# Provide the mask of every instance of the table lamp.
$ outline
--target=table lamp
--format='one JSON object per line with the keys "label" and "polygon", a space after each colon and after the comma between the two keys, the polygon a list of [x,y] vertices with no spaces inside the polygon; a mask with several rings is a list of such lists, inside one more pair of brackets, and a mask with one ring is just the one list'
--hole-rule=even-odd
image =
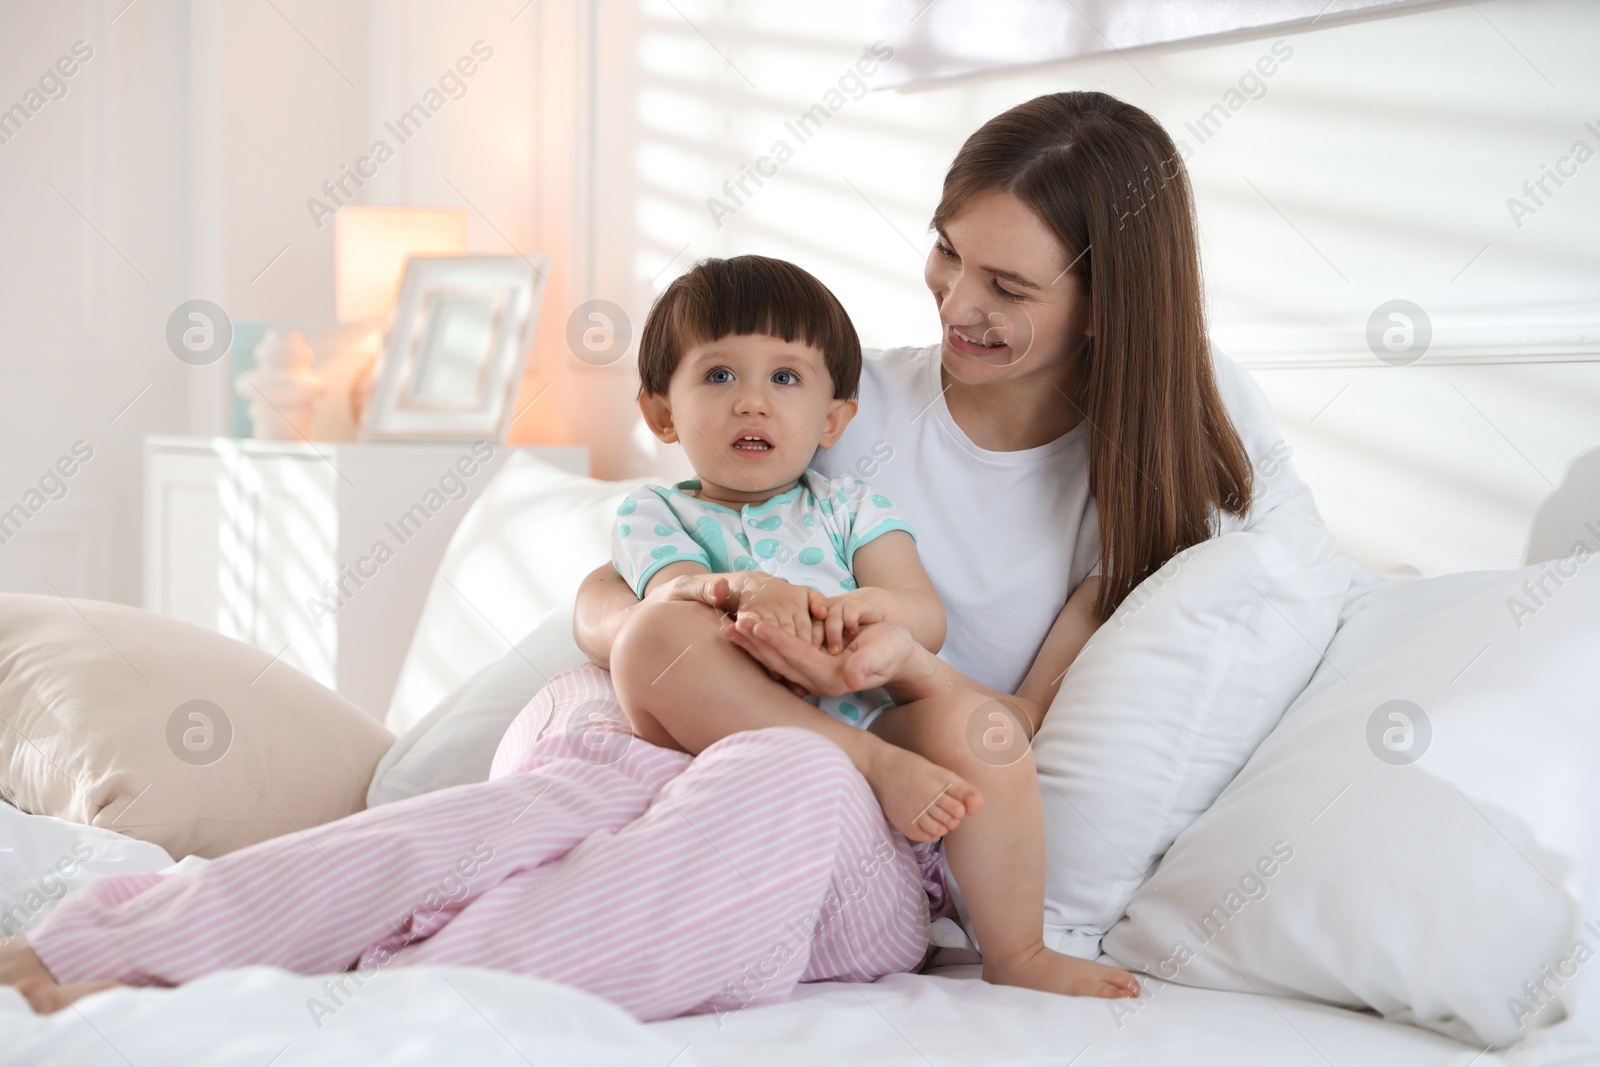
{"label": "table lamp", "polygon": [[465,216],[460,210],[444,208],[351,205],[341,208],[335,216],[335,299],[337,319],[358,335],[348,349],[361,360],[348,384],[350,422],[357,426],[371,383],[371,376],[408,259],[415,255],[460,255],[466,251]]}
{"label": "table lamp", "polygon": [[374,324],[379,330],[389,317],[408,258],[414,255],[459,255],[466,251],[465,216],[460,210],[446,208],[345,206],[334,216],[336,317],[344,324]]}

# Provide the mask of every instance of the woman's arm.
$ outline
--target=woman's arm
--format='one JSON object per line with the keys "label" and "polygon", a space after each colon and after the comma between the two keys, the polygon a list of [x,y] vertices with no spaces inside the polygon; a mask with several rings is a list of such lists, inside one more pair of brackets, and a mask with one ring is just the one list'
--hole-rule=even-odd
{"label": "woman's arm", "polygon": [[[1005,694],[969,679],[942,661],[934,660],[944,680],[963,679],[968,687],[1000,698],[1026,712],[1035,733],[1059,690],[1065,674],[1084,646],[1101,624],[1095,609],[1102,578],[1090,577],[1081,582],[1062,609],[1036,655],[1016,694]],[[928,683],[924,682],[917,695],[925,695]]]}
{"label": "woman's arm", "polygon": [[574,612],[574,638],[581,651],[598,666],[609,669],[610,653],[617,635],[630,613],[641,603],[611,563],[607,562],[594,570],[582,581],[577,594]]}
{"label": "woman's arm", "polygon": [[1059,690],[1063,677],[1084,646],[1102,623],[1095,612],[1101,578],[1096,576],[1083,580],[1067,601],[1041,646],[1017,693],[1026,708],[1037,711],[1037,717],[1032,720],[1035,734]]}
{"label": "woman's arm", "polygon": [[[580,650],[596,665],[610,669],[610,654],[617,636],[632,613],[641,603],[612,564],[606,563],[592,571],[579,586],[574,611],[574,638]],[[730,613],[738,611],[738,588],[723,575],[711,574],[700,564],[680,562],[663,567],[648,583],[646,600],[691,600],[701,602]]]}

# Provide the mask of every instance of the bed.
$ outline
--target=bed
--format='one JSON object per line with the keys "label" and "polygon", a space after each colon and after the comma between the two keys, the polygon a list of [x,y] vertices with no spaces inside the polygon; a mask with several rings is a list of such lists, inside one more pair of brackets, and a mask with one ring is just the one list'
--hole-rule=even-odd
{"label": "bed", "polygon": [[[95,996],[56,1016],[36,1017],[10,987],[0,989],[0,1018],[8,1064],[182,1063],[220,1065],[511,1063],[694,1065],[932,1064],[1184,1064],[1193,1067],[1253,1063],[1481,1067],[1503,1062],[1497,1055],[1425,1030],[1363,1013],[1291,999],[1153,983],[1131,1009],[989,985],[976,978],[976,966],[952,965],[864,984],[824,983],[803,986],[785,1003],[646,1025],[597,998],[555,984],[486,970],[426,967],[381,971],[319,1026],[306,1004],[314,997],[327,1003],[326,976],[302,976],[268,967],[238,968],[177,989],[125,989]],[[84,826],[0,805],[0,885],[19,886],[38,868],[38,857],[64,854],[85,832]],[[105,830],[91,830],[98,861],[77,880],[119,871],[164,869],[171,861],[158,847]]]}
{"label": "bed", "polygon": [[320,981],[263,968],[245,968],[176,990],[129,990],[92,998],[76,1012],[42,1019],[26,1015],[13,994],[0,993],[10,1064],[115,1064],[153,1062],[215,1065],[533,1063],[716,1067],[720,1065],[910,1065],[1175,1064],[1203,1067],[1256,1063],[1282,1065],[1362,1064],[1372,1067],[1487,1067],[1506,1062],[1497,1055],[1423,1030],[1347,1010],[1252,995],[1169,986],[1119,1030],[1101,1006],[987,985],[964,974],[896,975],[865,986],[803,986],[788,1003],[749,1009],[720,1027],[708,1016],[643,1025],[600,1002],[558,987],[492,972],[434,968],[380,976],[346,1017],[318,1032],[307,1019],[303,1001],[318,994]]}
{"label": "bed", "polygon": [[[262,966],[228,971],[177,989],[117,989],[50,1017],[34,1017],[12,989],[0,989],[6,1063],[310,1063],[817,1064],[1545,1064],[1598,1062],[1590,1032],[1596,975],[1566,962],[1600,916],[1594,889],[1600,805],[1590,771],[1600,750],[1600,685],[1591,669],[1600,640],[1600,568],[1574,566],[1531,618],[1507,617],[1506,604],[1540,569],[1400,582],[1381,578],[1288,537],[1265,547],[1235,534],[1173,565],[1112,622],[1074,688],[1090,696],[1139,690],[1151,704],[1139,715],[1079,708],[1037,750],[1055,852],[1073,856],[1073,879],[1052,886],[1046,917],[1061,946],[1139,969],[1146,991],[1128,1004],[1066,999],[983,983],[948,919],[943,951],[923,973],[801,987],[786,1003],[645,1025],[605,1002],[559,984],[469,968],[384,969],[325,1015],[330,976],[301,976]],[[128,762],[141,740],[168,730],[176,695],[237,651],[199,643],[226,640],[111,606],[68,605],[102,640],[41,640],[46,624],[0,611],[0,700],[14,729],[49,743],[0,750],[0,770],[48,760],[89,788],[0,804],[0,919],[11,931],[38,921],[68,888],[114,872],[178,869],[277,831],[260,800],[298,826],[486,775],[495,742],[541,679],[575,662],[568,607],[577,579],[602,557],[612,509],[633,483],[598,483],[528,461],[509,463],[462,524],[436,578],[388,715],[396,739],[353,708],[241,660],[230,676],[255,674],[249,697],[217,697],[264,765],[292,761],[313,728],[324,738],[314,780],[218,773],[201,759],[163,760],[159,783]],[[1166,786],[1122,813],[1096,810],[1094,775],[1108,770]],[[14,687],[39,676],[75,678],[76,695],[53,692],[19,728]],[[1207,676],[1181,650],[1228,627],[1226,666]],[[144,665],[150,710],[134,705],[119,656]],[[1405,745],[1395,749],[1394,701],[1410,708]],[[1545,981],[1547,995],[1517,1011],[1525,980]],[[517,547],[533,536],[546,549],[531,572]],[[1274,703],[1269,712],[1218,717],[1217,708]],[[344,788],[311,796],[326,779],[358,781],[361,797]],[[1150,738],[1126,733],[1128,718],[1157,723]],[[58,601],[35,607],[79,626]],[[236,800],[256,807],[206,822]],[[365,771],[339,771],[341,752]],[[1194,693],[1214,694],[1199,716]]]}

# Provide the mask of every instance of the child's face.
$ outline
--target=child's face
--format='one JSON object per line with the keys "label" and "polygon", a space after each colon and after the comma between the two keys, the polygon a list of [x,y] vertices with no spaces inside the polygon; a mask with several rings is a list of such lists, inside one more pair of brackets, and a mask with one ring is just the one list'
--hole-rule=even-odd
{"label": "child's face", "polygon": [[759,501],[792,487],[811,461],[817,446],[832,446],[856,411],[855,400],[837,399],[823,352],[810,345],[763,335],[732,335],[687,349],[670,381],[667,396],[641,396],[640,405],[648,425],[661,441],[681,443],[708,496],[729,501]]}

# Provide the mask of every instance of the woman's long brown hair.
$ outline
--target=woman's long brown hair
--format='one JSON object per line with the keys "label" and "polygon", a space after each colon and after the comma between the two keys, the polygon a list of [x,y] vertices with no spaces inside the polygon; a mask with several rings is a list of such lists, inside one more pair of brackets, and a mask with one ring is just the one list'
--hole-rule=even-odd
{"label": "woman's long brown hair", "polygon": [[1209,538],[1216,509],[1243,515],[1252,500],[1252,471],[1246,451],[1223,406],[1216,384],[1205,323],[1192,195],[1186,169],[1170,137],[1148,113],[1099,92],[1065,92],[1038,97],[990,120],[967,139],[946,176],[933,224],[942,229],[972,196],[987,191],[1007,192],[1032,209],[1059,239],[1090,300],[1093,329],[1079,372],[1078,413],[1089,423],[1089,483],[1099,511],[1101,586],[1096,608],[1104,619],[1148,576],[1181,550]]}

